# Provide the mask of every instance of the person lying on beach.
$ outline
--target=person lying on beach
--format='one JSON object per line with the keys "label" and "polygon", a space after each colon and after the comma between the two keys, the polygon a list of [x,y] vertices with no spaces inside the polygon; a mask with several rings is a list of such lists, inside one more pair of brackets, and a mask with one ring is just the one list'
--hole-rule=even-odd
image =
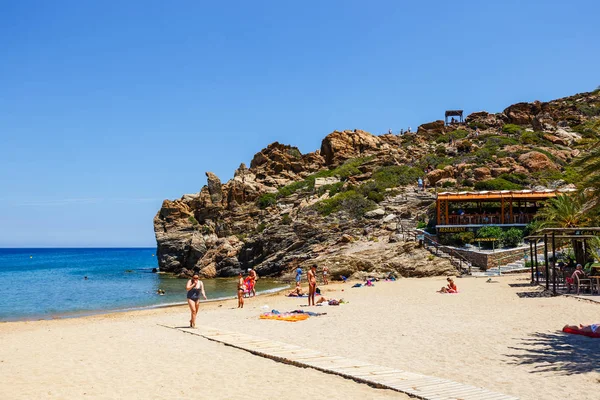
{"label": "person lying on beach", "polygon": [[296,286],[293,290],[289,292],[287,296],[290,297],[299,297],[303,295],[304,293],[301,286],[300,281],[296,282]]}
{"label": "person lying on beach", "polygon": [[457,287],[454,282],[452,278],[448,277],[447,279],[448,283],[446,287],[443,287],[437,292],[442,293],[458,293]]}
{"label": "person lying on beach", "polygon": [[332,299],[334,298],[327,299],[327,298],[323,296],[322,295],[316,303],[318,305],[322,303],[328,303],[328,305],[338,305],[342,303],[343,303],[343,299]]}
{"label": "person lying on beach", "polygon": [[580,324],[579,326],[573,325],[565,325],[562,330],[568,329],[582,333],[600,333],[600,323],[598,324],[594,324],[586,325]]}

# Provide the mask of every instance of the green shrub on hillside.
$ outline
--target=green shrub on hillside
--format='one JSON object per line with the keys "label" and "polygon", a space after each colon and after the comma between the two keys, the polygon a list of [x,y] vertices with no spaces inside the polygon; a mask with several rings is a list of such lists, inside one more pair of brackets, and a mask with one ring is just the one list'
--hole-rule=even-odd
{"label": "green shrub on hillside", "polygon": [[490,136],[486,138],[484,146],[488,148],[501,148],[505,146],[514,145],[518,145],[519,141],[511,137],[500,136],[494,135],[495,136]]}
{"label": "green shrub on hillside", "polygon": [[199,225],[199,223],[193,215],[188,217],[188,221],[194,226]]}
{"label": "green shrub on hillside", "polygon": [[404,186],[415,183],[419,177],[423,176],[424,173],[422,169],[403,165],[401,166],[388,166],[377,169],[373,174],[372,178],[377,184],[378,188],[389,188],[399,186]]}
{"label": "green shrub on hillside", "polygon": [[364,213],[375,208],[376,204],[372,201],[367,199],[361,194],[353,190],[349,190],[344,192],[339,193],[332,198],[321,201],[315,204],[315,207],[318,212],[325,216],[338,211],[344,211],[356,218],[363,217]]}
{"label": "green shrub on hillside", "polygon": [[471,122],[467,125],[472,129],[478,129],[483,130],[488,129],[488,127],[485,123],[477,121],[478,122]]}
{"label": "green shrub on hillside", "polygon": [[526,174],[518,173],[504,173],[497,177],[513,183],[520,185],[527,185],[529,180],[529,178]]}
{"label": "green shrub on hillside", "polygon": [[517,190],[522,189],[522,186],[501,178],[495,178],[484,181],[478,182],[474,185],[476,190]]}
{"label": "green shrub on hillside", "polygon": [[442,186],[443,188],[447,188],[454,187],[456,185],[455,182],[451,181],[446,181],[444,182],[443,182]]}
{"label": "green shrub on hillside", "polygon": [[470,140],[462,140],[458,142],[457,141],[456,147],[458,152],[465,153],[471,152],[472,144]]}
{"label": "green shrub on hillside", "polygon": [[600,135],[600,118],[591,119],[580,125],[577,125],[572,128],[574,131],[580,134],[585,138],[592,139],[597,139]]}
{"label": "green shrub on hillside", "polygon": [[334,184],[325,185],[321,186],[318,190],[318,195],[321,196],[326,192],[328,192],[329,197],[333,197],[336,194],[340,192],[344,184],[344,182],[338,182]]}
{"label": "green shrub on hillside", "polygon": [[277,195],[274,193],[266,193],[262,195],[257,199],[257,204],[259,208],[264,209],[268,207],[276,204],[276,199]]}
{"label": "green shrub on hillside", "polygon": [[520,139],[519,139],[521,143],[526,144],[538,144],[544,141],[542,134],[539,132],[532,132],[526,131],[521,134]]}
{"label": "green shrub on hillside", "polygon": [[589,117],[600,116],[600,106],[599,106],[595,104],[581,104],[577,106],[577,107],[580,112]]}
{"label": "green shrub on hillside", "polygon": [[341,165],[331,170],[323,170],[309,176],[302,181],[295,182],[278,189],[277,197],[287,197],[300,190],[314,190],[315,182],[316,178],[334,177],[338,176],[341,180],[345,180],[351,176],[362,174],[358,167],[373,159],[373,156],[368,157],[361,157],[348,160]]}
{"label": "green shrub on hillside", "polygon": [[296,148],[291,148],[287,151],[289,155],[297,159],[301,158],[302,156],[301,152]]}
{"label": "green shrub on hillside", "polygon": [[508,134],[517,136],[521,134],[524,130],[525,129],[519,126],[520,125],[510,124],[505,124],[502,128],[503,132]]}

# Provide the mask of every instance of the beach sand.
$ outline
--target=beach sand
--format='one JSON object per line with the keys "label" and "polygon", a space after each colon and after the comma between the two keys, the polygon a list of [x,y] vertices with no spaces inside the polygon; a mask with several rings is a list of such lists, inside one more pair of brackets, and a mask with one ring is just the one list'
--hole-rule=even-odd
{"label": "beach sand", "polygon": [[[600,391],[600,340],[559,333],[563,325],[584,322],[600,322],[600,304],[564,297],[524,297],[522,293],[538,294],[540,289],[527,286],[527,275],[493,278],[499,283],[488,283],[482,278],[457,279],[460,294],[444,295],[434,292],[446,283],[444,278],[402,279],[395,282],[378,282],[374,287],[350,288],[352,283],[323,286],[324,295],[349,300],[347,305],[309,308],[327,314],[296,323],[258,319],[262,306],[281,311],[305,309],[307,298],[287,298],[280,294],[247,299],[244,310],[235,309],[236,300],[202,304],[197,324],[232,331],[246,333],[381,365],[452,380],[527,399],[561,399],[596,400]],[[0,323],[0,399],[75,398],[107,398],[158,399],[162,398],[263,399],[315,397],[337,399],[407,399],[404,394],[375,388],[336,376],[283,364],[159,325],[185,326],[189,318],[186,306],[60,320]]]}

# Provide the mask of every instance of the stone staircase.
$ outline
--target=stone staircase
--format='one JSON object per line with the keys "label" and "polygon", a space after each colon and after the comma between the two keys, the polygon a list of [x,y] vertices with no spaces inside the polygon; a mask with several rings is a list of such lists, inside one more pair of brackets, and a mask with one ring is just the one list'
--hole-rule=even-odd
{"label": "stone staircase", "polygon": [[[495,267],[491,268],[486,271],[478,271],[472,272],[472,276],[496,276],[504,274],[517,273],[522,272],[526,272],[530,271],[530,267],[525,267],[525,261],[526,260],[522,259],[517,261]],[[538,263],[540,266],[544,265],[544,259],[543,255],[538,255]]]}

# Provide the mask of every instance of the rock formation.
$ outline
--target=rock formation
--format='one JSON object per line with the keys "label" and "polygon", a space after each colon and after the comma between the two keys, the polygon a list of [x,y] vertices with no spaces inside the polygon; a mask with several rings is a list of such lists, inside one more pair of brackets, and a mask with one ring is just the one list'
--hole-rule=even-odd
{"label": "rock formation", "polygon": [[158,260],[161,270],[186,275],[196,270],[205,277],[233,276],[242,268],[254,266],[261,275],[284,276],[298,266],[305,266],[314,261],[329,266],[334,276],[367,273],[394,273],[404,276],[420,276],[453,273],[453,267],[444,260],[431,260],[423,250],[400,239],[398,234],[405,226],[412,226],[429,211],[435,195],[415,193],[416,176],[426,177],[426,184],[447,190],[468,190],[492,180],[518,182],[524,188],[546,186],[555,187],[568,184],[560,175],[581,150],[568,147],[584,139],[600,138],[600,90],[548,102],[519,103],[506,108],[502,113],[477,112],[467,116],[465,124],[445,126],[443,120],[419,125],[418,132],[401,136],[389,134],[377,136],[361,130],[334,131],[323,139],[320,150],[304,155],[295,147],[274,142],[254,155],[249,168],[242,163],[232,179],[223,184],[214,173],[206,172],[207,184],[198,193],[185,195],[177,200],[165,200],[154,219]]}

